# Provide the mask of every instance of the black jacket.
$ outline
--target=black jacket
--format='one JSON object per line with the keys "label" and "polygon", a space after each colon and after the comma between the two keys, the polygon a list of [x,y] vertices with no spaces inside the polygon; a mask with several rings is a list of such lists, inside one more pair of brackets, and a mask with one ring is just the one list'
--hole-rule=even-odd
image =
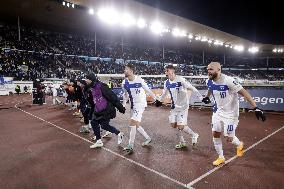
{"label": "black jacket", "polygon": [[[93,119],[98,120],[104,119],[107,120],[112,119],[116,117],[116,107],[119,111],[123,111],[124,107],[123,106],[120,102],[116,94],[109,88],[107,84],[103,83],[101,83],[101,87],[102,95],[107,101],[108,103],[106,109],[98,113],[94,111],[93,115]],[[93,105],[95,106],[94,102]]]}

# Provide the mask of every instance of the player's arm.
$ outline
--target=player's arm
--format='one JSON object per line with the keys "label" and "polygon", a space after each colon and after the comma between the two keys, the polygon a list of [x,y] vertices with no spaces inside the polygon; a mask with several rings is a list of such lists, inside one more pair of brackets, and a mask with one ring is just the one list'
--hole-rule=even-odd
{"label": "player's arm", "polygon": [[159,101],[163,102],[161,101],[164,101],[165,97],[167,96],[169,92],[166,86],[166,84],[164,84],[164,86],[162,94],[159,100]]}
{"label": "player's arm", "polygon": [[203,98],[202,96],[196,88],[183,78],[182,83],[183,87],[189,90],[192,90],[197,96],[201,101]]}
{"label": "player's arm", "polygon": [[209,97],[213,94],[212,93],[210,90],[208,90],[206,95],[205,96],[202,100],[203,103],[207,104],[211,103],[211,101]]}
{"label": "player's arm", "polygon": [[242,95],[251,105],[254,109],[255,108],[257,107],[256,103],[252,97],[247,91],[247,89],[246,91],[243,87],[239,92],[238,90],[238,94]]}
{"label": "player's arm", "polygon": [[162,106],[162,103],[165,98],[168,94],[169,92],[166,86],[166,84],[164,84],[163,92],[160,98],[158,99],[160,100],[156,99],[155,103],[156,107],[158,107]]}
{"label": "player's arm", "polygon": [[157,98],[156,99],[156,95],[151,91],[153,90],[150,90],[148,86],[144,80],[142,79],[141,85],[142,83],[142,88],[152,97],[155,102]]}
{"label": "player's arm", "polygon": [[261,109],[257,107],[256,103],[248,92],[236,81],[232,79],[228,81],[228,86],[231,91],[232,89],[232,92],[236,92],[244,97],[251,105],[252,106],[256,116],[259,121],[259,119],[260,117],[263,122],[264,120],[265,122],[266,118],[262,110]]}
{"label": "player's arm", "polygon": [[125,108],[126,106],[126,104],[129,98],[128,94],[125,88],[124,87],[124,83],[122,83],[123,97],[123,103],[122,103]]}
{"label": "player's arm", "polygon": [[206,96],[205,94],[205,98],[208,97],[209,98],[212,94],[213,93],[209,90],[208,89]]}

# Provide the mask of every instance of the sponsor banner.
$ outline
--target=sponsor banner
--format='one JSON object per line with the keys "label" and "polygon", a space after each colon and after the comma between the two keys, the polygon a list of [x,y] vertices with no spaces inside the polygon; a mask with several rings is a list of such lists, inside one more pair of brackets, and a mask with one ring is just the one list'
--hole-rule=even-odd
{"label": "sponsor banner", "polygon": [[[248,89],[248,91],[251,95],[255,101],[258,107],[264,110],[283,111],[284,111],[284,90],[263,89]],[[243,97],[239,95],[240,107],[241,108],[251,108],[249,103],[245,101],[244,97]]]}
{"label": "sponsor banner", "polygon": [[[256,102],[257,106],[262,109],[265,110],[280,111],[284,111],[284,90],[264,89],[247,89],[247,90],[251,95]],[[206,105],[201,102],[193,92],[192,96],[190,90],[189,92],[190,98],[189,103],[191,106],[200,105],[209,106],[211,105]],[[240,94],[239,97],[240,108],[247,108],[251,109],[252,108],[249,103],[245,101],[244,96],[243,98]],[[124,99],[123,98],[123,90],[120,88],[114,88],[113,90],[117,95],[120,100]],[[159,97],[162,93],[163,89],[158,89],[156,88],[151,90]],[[169,94],[164,101],[164,103],[168,104],[172,102],[171,101]],[[207,90],[199,90],[199,92],[203,95],[207,94]],[[154,100],[151,97],[147,95],[147,101],[149,102]]]}

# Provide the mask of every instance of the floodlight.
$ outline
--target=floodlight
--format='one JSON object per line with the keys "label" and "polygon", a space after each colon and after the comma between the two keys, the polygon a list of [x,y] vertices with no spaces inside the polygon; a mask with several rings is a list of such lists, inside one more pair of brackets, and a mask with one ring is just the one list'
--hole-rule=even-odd
{"label": "floodlight", "polygon": [[163,29],[163,26],[160,22],[156,21],[152,23],[150,28],[153,33],[158,34],[162,33]]}
{"label": "floodlight", "polygon": [[144,19],[141,18],[137,20],[137,26],[140,28],[145,28],[146,27],[146,23]]}
{"label": "floodlight", "polygon": [[247,50],[251,53],[256,53],[260,50],[259,49],[258,47],[252,47]]}
{"label": "floodlight", "polygon": [[238,51],[243,51],[244,50],[244,46],[240,45],[236,45],[235,44],[234,49]]}

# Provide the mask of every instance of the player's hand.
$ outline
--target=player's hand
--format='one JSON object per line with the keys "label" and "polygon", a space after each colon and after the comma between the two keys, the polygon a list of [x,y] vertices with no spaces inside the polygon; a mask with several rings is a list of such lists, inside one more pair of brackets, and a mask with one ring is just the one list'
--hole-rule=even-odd
{"label": "player's hand", "polygon": [[265,114],[264,116],[263,110],[262,110],[257,107],[255,107],[254,110],[256,116],[259,121],[259,119],[260,117],[263,122],[266,120]]}
{"label": "player's hand", "polygon": [[204,97],[202,100],[203,103],[207,104],[211,103],[211,101],[209,97]]}
{"label": "player's hand", "polygon": [[162,106],[162,102],[158,100],[154,100],[156,101],[154,103],[156,107],[158,107]]}
{"label": "player's hand", "polygon": [[123,114],[125,114],[126,110],[126,108],[124,107],[120,108],[119,107],[119,112]]}
{"label": "player's hand", "polygon": [[125,114],[126,110],[126,108],[120,103],[116,103],[118,104],[115,104],[116,109],[117,108],[120,113]]}

